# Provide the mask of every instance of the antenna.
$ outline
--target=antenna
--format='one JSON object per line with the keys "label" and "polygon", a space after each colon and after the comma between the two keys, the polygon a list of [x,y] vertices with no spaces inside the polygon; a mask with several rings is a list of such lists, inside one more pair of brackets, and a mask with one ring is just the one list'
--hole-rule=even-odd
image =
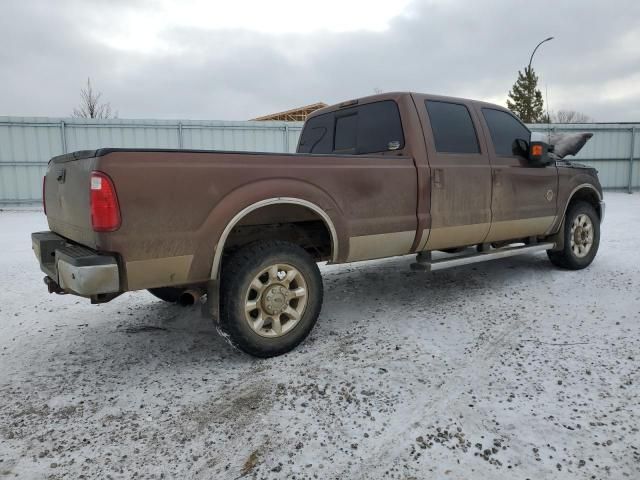
{"label": "antenna", "polygon": [[548,83],[547,85],[545,81],[545,100],[547,112],[547,122],[548,126],[547,130],[548,140],[548,144],[550,141],[550,135],[551,131],[549,125],[551,122],[549,111],[548,90]]}

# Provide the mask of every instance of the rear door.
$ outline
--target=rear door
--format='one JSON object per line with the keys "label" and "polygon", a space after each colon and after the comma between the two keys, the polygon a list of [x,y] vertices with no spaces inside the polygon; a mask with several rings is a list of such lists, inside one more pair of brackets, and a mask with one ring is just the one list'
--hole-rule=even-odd
{"label": "rear door", "polygon": [[556,164],[543,167],[530,166],[527,159],[514,153],[513,143],[518,137],[530,142],[530,131],[511,113],[494,108],[480,107],[478,113],[482,119],[487,139],[492,167],[492,224],[486,242],[516,239],[545,234],[555,220],[557,205],[558,174]]}
{"label": "rear door", "polygon": [[451,100],[415,95],[416,105],[424,126],[425,140],[431,172],[431,227],[427,242],[419,247],[420,250],[434,250],[481,243],[489,232],[491,219],[491,170],[485,142],[477,128],[477,119],[470,103],[462,100]]}
{"label": "rear door", "polygon": [[343,212],[348,223],[349,245],[347,261],[354,261],[408,254],[416,241],[417,219],[417,199],[416,168],[409,143],[405,141],[403,126],[412,124],[406,120],[409,111],[415,113],[410,97],[401,95],[396,97],[350,102],[336,110],[314,116],[307,120],[299,141],[297,152],[330,155],[340,163],[332,169],[333,185],[341,185],[339,197],[344,198]]}

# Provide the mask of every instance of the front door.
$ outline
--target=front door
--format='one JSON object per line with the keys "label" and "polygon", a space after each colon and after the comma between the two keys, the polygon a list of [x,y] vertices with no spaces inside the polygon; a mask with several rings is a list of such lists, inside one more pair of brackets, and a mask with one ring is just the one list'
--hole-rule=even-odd
{"label": "front door", "polygon": [[492,217],[491,228],[485,242],[518,239],[545,234],[554,222],[557,208],[558,173],[555,164],[544,167],[530,166],[527,159],[514,153],[513,143],[518,137],[530,142],[530,131],[516,118],[506,111],[484,107],[478,107],[478,115],[482,118],[489,145],[490,157],[492,168],[492,198],[491,205]]}
{"label": "front door", "polygon": [[419,250],[435,250],[481,243],[489,232],[491,219],[491,171],[486,144],[476,126],[478,121],[470,103],[415,95],[416,103],[424,125],[425,140],[431,172],[431,227],[426,243],[418,246]]}

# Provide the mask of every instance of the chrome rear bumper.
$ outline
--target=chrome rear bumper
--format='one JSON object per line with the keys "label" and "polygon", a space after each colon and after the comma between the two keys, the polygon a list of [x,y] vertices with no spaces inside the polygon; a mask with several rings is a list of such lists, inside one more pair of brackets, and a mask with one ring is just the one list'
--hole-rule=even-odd
{"label": "chrome rear bumper", "polygon": [[[38,232],[32,234],[32,247],[42,270],[58,288],[53,287],[53,291],[61,293],[70,293],[86,297],[93,297],[98,295],[119,293],[120,289],[119,270],[116,258],[110,255],[104,255],[85,247],[71,243],[62,237],[52,232]],[[51,281],[45,281],[52,292],[52,287]]]}

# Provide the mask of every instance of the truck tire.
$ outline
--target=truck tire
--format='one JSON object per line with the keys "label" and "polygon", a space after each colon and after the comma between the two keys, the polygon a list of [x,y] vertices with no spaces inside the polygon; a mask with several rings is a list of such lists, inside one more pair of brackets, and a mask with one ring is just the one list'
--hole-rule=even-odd
{"label": "truck tire", "polygon": [[569,206],[565,216],[564,229],[564,249],[557,251],[547,250],[548,257],[553,264],[562,268],[574,270],[582,269],[591,264],[599,248],[600,234],[600,220],[593,206],[586,202],[579,201]]}
{"label": "truck tire", "polygon": [[315,324],[319,315],[323,298],[322,279],[317,265],[312,257],[301,247],[284,241],[265,241],[251,244],[240,249],[222,264],[219,327],[234,346],[251,355],[264,358],[276,356],[290,351],[305,339]]}
{"label": "truck tire", "polygon": [[170,303],[177,303],[180,296],[186,289],[185,288],[169,287],[160,287],[158,288],[154,288],[148,289],[148,292],[160,299]]}

